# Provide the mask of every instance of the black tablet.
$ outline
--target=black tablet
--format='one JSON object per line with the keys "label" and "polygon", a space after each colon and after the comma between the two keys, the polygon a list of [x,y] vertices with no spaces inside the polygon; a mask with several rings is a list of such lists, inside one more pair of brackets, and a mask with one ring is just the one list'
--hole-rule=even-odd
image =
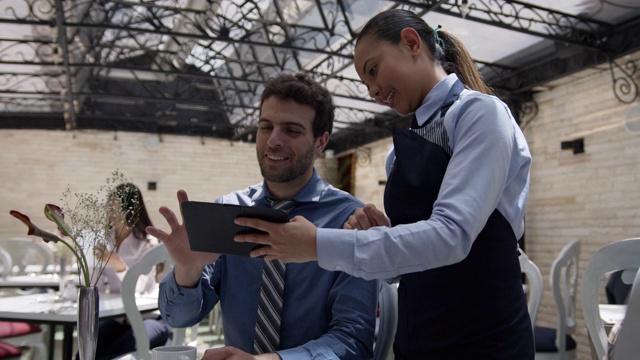
{"label": "black tablet", "polygon": [[182,202],[181,208],[191,250],[195,251],[248,256],[251,251],[262,245],[253,243],[242,243],[234,241],[234,236],[239,233],[260,232],[259,230],[250,227],[240,226],[234,223],[234,219],[238,217],[244,217],[257,218],[272,222],[284,223],[289,221],[287,212],[279,209],[244,206],[238,205],[191,201]]}

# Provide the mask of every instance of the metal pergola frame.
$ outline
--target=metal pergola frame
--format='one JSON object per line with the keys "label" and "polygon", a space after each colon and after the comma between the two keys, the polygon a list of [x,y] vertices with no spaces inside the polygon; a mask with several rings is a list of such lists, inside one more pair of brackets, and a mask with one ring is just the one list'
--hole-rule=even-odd
{"label": "metal pergola frame", "polygon": [[[21,30],[15,35],[4,31],[0,36],[0,69],[14,69],[0,72],[0,128],[93,129],[187,135],[250,140],[258,113],[257,102],[264,79],[282,71],[308,71],[331,90],[337,105],[336,129],[329,148],[342,151],[388,135],[390,126],[402,119],[374,104],[357,77],[346,75],[344,70],[352,66],[354,38],[360,25],[351,7],[358,0],[272,1],[248,0],[87,1],[39,0],[13,0],[0,17],[0,25]],[[639,50],[640,14],[620,23],[611,23],[536,6],[533,1],[475,0],[471,2],[458,0],[388,1],[387,6],[406,8],[420,14],[436,13],[466,20],[544,40],[543,57],[515,57],[494,63],[476,60],[486,80],[510,106],[520,121],[535,114],[535,104],[531,104],[532,94],[540,84],[604,63],[611,65],[612,89],[620,101],[633,102],[638,96],[635,67],[614,62],[620,56]]]}

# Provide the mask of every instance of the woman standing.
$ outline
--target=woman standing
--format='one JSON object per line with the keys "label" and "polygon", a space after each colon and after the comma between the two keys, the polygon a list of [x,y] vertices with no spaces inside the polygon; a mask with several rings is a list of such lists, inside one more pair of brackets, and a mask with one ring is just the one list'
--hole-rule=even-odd
{"label": "woman standing", "polygon": [[388,218],[371,204],[357,210],[345,225],[346,230],[318,229],[300,216],[281,226],[253,219],[235,220],[238,224],[256,227],[269,233],[237,236],[237,240],[266,244],[251,255],[292,262],[318,260],[321,267],[371,279],[399,278],[399,317],[394,349],[395,359],[534,359],[533,334],[522,287],[517,242],[524,232],[524,213],[528,190],[531,158],[525,138],[506,105],[489,92],[466,49],[453,35],[428,25],[412,12],[397,9],[379,13],[366,24],[358,37],[354,57],[356,71],[376,102],[393,108],[401,115],[414,113],[411,129],[395,129],[393,133],[394,148],[387,161],[388,182],[385,189],[384,204]]}

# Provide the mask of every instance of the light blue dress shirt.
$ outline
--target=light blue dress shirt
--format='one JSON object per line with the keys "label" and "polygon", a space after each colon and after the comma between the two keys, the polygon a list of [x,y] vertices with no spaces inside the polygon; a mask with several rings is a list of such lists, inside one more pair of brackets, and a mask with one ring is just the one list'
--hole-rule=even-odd
{"label": "light blue dress shirt", "polygon": [[[492,212],[496,209],[510,222],[517,239],[523,235],[525,206],[529,187],[529,174],[531,158],[526,139],[506,105],[496,97],[465,89],[457,100],[447,111],[444,122],[452,155],[431,216],[428,220],[392,227],[377,227],[364,231],[328,229],[317,229],[318,262],[322,268],[343,271],[356,276],[368,279],[388,279],[404,274],[418,272],[459,262],[467,256],[474,240],[483,228]],[[452,85],[458,78],[452,73],[431,90],[416,113],[418,124],[422,124],[438,111]],[[386,165],[388,175],[395,155],[391,150]]]}
{"label": "light blue dress shirt", "polygon": [[[286,349],[277,352],[284,359],[371,359],[374,334],[377,302],[377,282],[356,278],[341,272],[328,271],[320,268],[316,262],[286,265],[286,280],[281,329],[281,348]],[[215,263],[205,268],[200,282],[196,288],[182,288],[176,284],[173,272],[160,284],[159,309],[170,326],[179,327],[190,326],[202,320],[219,300],[221,304],[225,344],[251,353],[253,349],[253,339],[260,288],[263,259],[229,255],[222,255]],[[298,204],[290,213],[290,217],[302,215],[319,227],[340,228],[357,207],[363,204],[350,195],[324,182],[314,171],[313,179],[293,198]],[[216,202],[266,207],[268,192],[264,183],[221,197]]]}

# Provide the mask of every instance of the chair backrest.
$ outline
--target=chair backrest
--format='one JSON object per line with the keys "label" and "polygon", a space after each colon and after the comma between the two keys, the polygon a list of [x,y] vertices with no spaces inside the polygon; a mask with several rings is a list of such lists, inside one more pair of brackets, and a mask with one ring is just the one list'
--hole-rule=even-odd
{"label": "chair backrest", "polygon": [[525,276],[527,301],[528,310],[531,320],[532,326],[535,326],[535,322],[537,314],[541,301],[543,293],[543,277],[537,265],[528,257],[524,251],[520,250],[519,260],[521,271]]}
{"label": "chair backrest", "polygon": [[33,241],[29,238],[12,238],[0,240],[0,247],[9,253],[12,259],[13,267],[11,274],[18,275],[27,275],[27,266],[36,272],[41,272],[46,270],[48,266],[54,264],[54,255],[53,250],[46,245],[42,240]]}
{"label": "chair backrest", "polygon": [[[136,305],[136,287],[139,276],[151,272],[154,267],[160,263],[165,262],[165,268],[173,265],[173,261],[169,255],[164,244],[160,243],[146,252],[140,260],[129,268],[123,279],[121,287],[121,295],[126,315],[131,326],[136,340],[136,358],[140,360],[151,360],[149,340],[148,334],[144,325],[143,318]],[[176,345],[185,343],[185,328],[174,329],[172,344]],[[196,328],[192,327],[191,339],[193,340]]]}
{"label": "chair backrest", "polygon": [[557,310],[556,345],[559,353],[563,353],[567,351],[566,337],[574,333],[576,326],[576,305],[578,274],[579,257],[581,250],[581,240],[574,240],[565,246],[559,253],[551,267],[550,282]]}
{"label": "chair backrest", "polygon": [[634,238],[615,242],[605,246],[598,250],[590,259],[587,265],[585,273],[582,279],[582,301],[584,317],[590,337],[598,359],[602,359],[606,353],[608,344],[608,339],[599,310],[599,289],[604,287],[606,283],[606,276],[614,271],[634,269],[636,272],[640,265],[640,238]]}
{"label": "chair backrest", "polygon": [[640,270],[637,270],[627,305],[627,310],[621,327],[616,340],[613,353],[613,360],[626,360],[637,359],[640,352],[640,341],[638,341],[638,334],[640,334]]}
{"label": "chair backrest", "polygon": [[11,271],[13,266],[12,263],[12,259],[10,254],[5,250],[1,248],[0,249],[0,278],[3,278],[8,276],[11,275]]}
{"label": "chair backrest", "polygon": [[613,347],[612,360],[624,360],[637,358],[640,353],[640,341],[638,341],[638,334],[640,334],[640,270],[637,270],[627,305],[627,310],[622,324]]}
{"label": "chair backrest", "polygon": [[374,353],[373,360],[383,360],[392,359],[392,349],[396,331],[397,319],[397,310],[398,306],[397,299],[397,284],[390,284],[385,281],[379,281],[378,307],[379,313],[379,319],[377,325],[374,347]]}

